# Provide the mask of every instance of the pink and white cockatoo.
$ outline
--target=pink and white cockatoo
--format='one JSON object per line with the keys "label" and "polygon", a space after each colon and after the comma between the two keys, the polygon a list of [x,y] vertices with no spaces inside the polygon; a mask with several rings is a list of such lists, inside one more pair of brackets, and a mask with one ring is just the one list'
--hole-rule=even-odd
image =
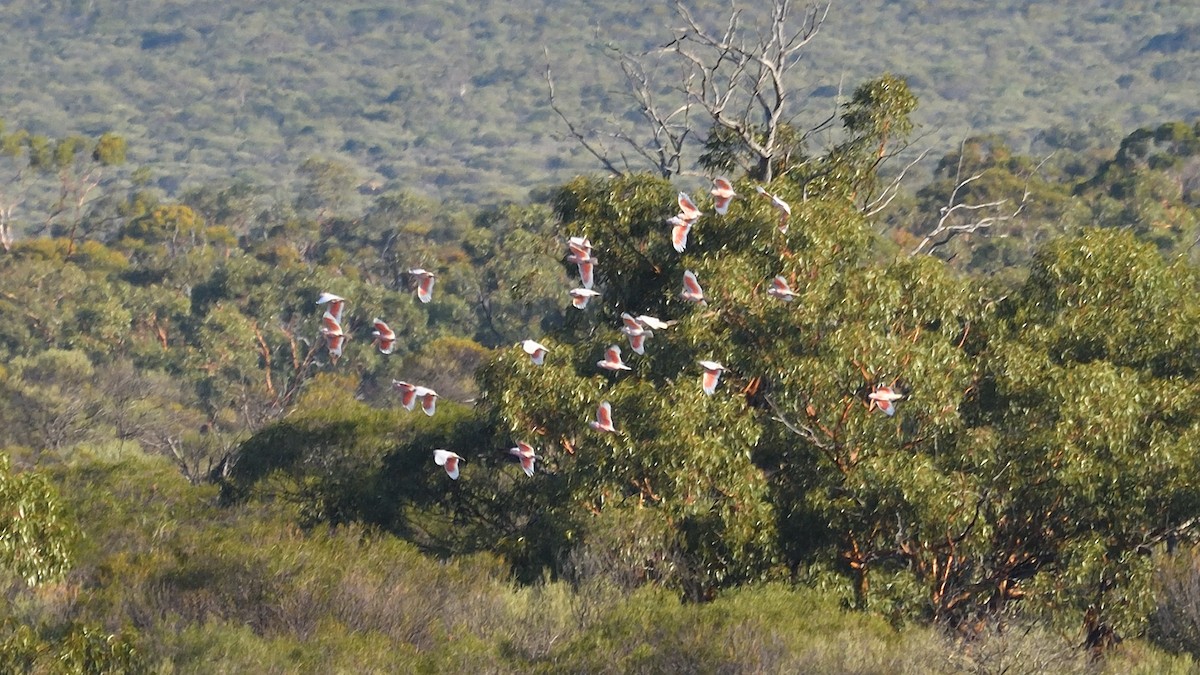
{"label": "pink and white cockatoo", "polygon": [[549,350],[540,343],[531,339],[526,339],[521,344],[523,351],[529,355],[533,363],[538,366],[543,365],[545,357]]}
{"label": "pink and white cockatoo", "polygon": [[727,369],[719,362],[704,360],[698,362],[704,370],[702,377],[702,388],[705,393],[710,396],[714,393],[720,377],[721,373]]}
{"label": "pink and white cockatoo", "polygon": [[714,185],[710,192],[714,200],[714,209],[717,214],[722,215],[726,214],[733,197],[737,196],[730,181],[723,177],[714,178]]}
{"label": "pink and white cockatoo", "polygon": [[611,406],[608,401],[603,401],[598,406],[596,415],[596,419],[589,423],[591,428],[595,430],[613,433],[616,431],[612,421],[612,415]]}
{"label": "pink and white cockatoo", "polygon": [[523,471],[530,477],[534,476],[535,466],[535,462],[537,458],[534,448],[529,444],[522,441],[518,441],[517,446],[509,449],[509,453],[515,455],[519,460]]}
{"label": "pink and white cockatoo", "polygon": [[373,344],[376,345],[382,354],[391,354],[394,348],[396,341],[396,335],[385,322],[378,318],[374,318],[372,321],[374,329],[372,333],[373,339]]}
{"label": "pink and white cockatoo", "polygon": [[464,461],[462,457],[455,453],[444,449],[438,449],[434,450],[434,463],[444,468],[448,476],[453,480],[457,480],[459,476],[460,463]]}
{"label": "pink and white cockatoo", "polygon": [[620,348],[616,345],[610,345],[605,352],[605,358],[596,363],[601,368],[612,371],[631,370],[631,368],[622,361]]}
{"label": "pink and white cockatoo", "polygon": [[423,303],[431,302],[433,289],[436,278],[436,273],[419,268],[414,268],[407,271],[416,280],[417,286],[417,295],[419,300]]}
{"label": "pink and white cockatoo", "polygon": [[685,270],[683,277],[683,289],[680,295],[681,298],[687,301],[698,303],[702,305],[706,304],[704,293],[694,272],[690,270]]}
{"label": "pink and white cockatoo", "polygon": [[772,281],[771,287],[767,289],[767,293],[772,296],[780,299],[786,302],[790,302],[795,298],[796,294],[790,287],[786,279],[782,276],[776,276]]}

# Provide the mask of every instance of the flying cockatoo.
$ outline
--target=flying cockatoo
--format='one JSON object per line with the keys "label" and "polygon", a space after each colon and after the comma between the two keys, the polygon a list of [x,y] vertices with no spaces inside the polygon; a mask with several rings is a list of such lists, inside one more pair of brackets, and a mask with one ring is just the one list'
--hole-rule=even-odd
{"label": "flying cockatoo", "polygon": [[663,321],[655,317],[648,315],[640,315],[634,318],[645,328],[655,330],[664,330],[676,324],[678,322],[673,320],[669,321]]}
{"label": "flying cockatoo", "polygon": [[316,302],[319,305],[327,305],[326,312],[333,316],[336,321],[340,323],[342,320],[345,303],[345,299],[340,296],[327,292],[322,292]]}
{"label": "flying cockatoo", "polygon": [[685,300],[702,304],[705,304],[704,293],[694,272],[690,270],[685,270],[683,278],[683,290],[680,297]]}
{"label": "flying cockatoo", "polygon": [[417,281],[417,295],[419,300],[423,303],[427,303],[431,301],[433,289],[436,277],[436,273],[419,268],[413,268],[407,272]]}
{"label": "flying cockatoo", "polygon": [[594,280],[595,258],[581,258],[572,254],[567,256],[568,262],[573,262],[577,265],[577,269],[579,274],[582,288],[591,289],[594,284]]}
{"label": "flying cockatoo", "polygon": [[632,351],[640,355],[644,353],[644,345],[646,338],[650,337],[654,334],[642,325],[639,321],[627,313],[622,313],[621,317],[623,322],[621,331],[628,336]]}
{"label": "flying cockatoo", "polygon": [[693,222],[699,218],[703,214],[696,206],[689,196],[683,192],[678,193],[677,201],[680,211],[679,218],[684,221]]}
{"label": "flying cockatoo", "polygon": [[423,412],[428,416],[433,416],[436,411],[436,404],[439,395],[434,390],[421,386],[416,386],[414,393],[416,399],[420,401]]}
{"label": "flying cockatoo", "polygon": [[710,396],[714,393],[721,374],[726,368],[719,362],[704,360],[698,362],[704,370],[702,378],[702,387],[704,392]]}
{"label": "flying cockatoo", "polygon": [[464,458],[453,452],[442,449],[436,449],[434,452],[434,462],[439,466],[443,466],[448,476],[454,480],[458,480],[460,464]]}
{"label": "flying cockatoo", "polygon": [[548,351],[546,347],[538,342],[531,339],[526,339],[521,344],[522,350],[531,357],[533,363],[538,366],[543,365],[545,357]]}
{"label": "flying cockatoo", "polygon": [[582,257],[590,257],[590,253],[592,249],[592,245],[586,237],[570,237],[568,240],[568,246],[573,253]]}
{"label": "flying cockatoo", "polygon": [[595,259],[591,254],[591,244],[586,238],[572,237],[567,241],[570,252],[567,257],[567,261],[576,264],[579,272],[581,284],[584,288],[589,289],[593,288]]}
{"label": "flying cockatoo", "polygon": [[612,432],[616,431],[612,421],[611,405],[608,401],[604,401],[599,404],[596,415],[596,419],[589,423],[591,428],[599,431]]}
{"label": "flying cockatoo", "polygon": [[612,345],[605,350],[605,358],[597,362],[598,367],[611,371],[630,370],[632,369],[622,362],[620,346]]}
{"label": "flying cockatoo", "polygon": [[672,225],[671,239],[673,248],[678,252],[682,253],[686,248],[688,236],[692,225],[692,221],[685,221],[679,218],[679,216],[675,216],[667,220],[668,224]]}
{"label": "flying cockatoo", "polygon": [[394,389],[400,393],[402,406],[406,409],[410,411],[414,409],[417,400],[416,393],[417,387],[407,382],[398,380],[393,380],[392,385]]}
{"label": "flying cockatoo", "polygon": [[537,457],[534,448],[530,445],[522,441],[518,441],[517,446],[509,449],[509,453],[515,455],[519,460],[522,468],[526,475],[532,477],[534,474],[534,467]]}
{"label": "flying cockatoo", "polygon": [[332,362],[336,363],[337,359],[342,355],[346,337],[340,323],[330,312],[326,311],[322,317],[322,324],[320,328],[320,332],[326,341],[329,354]]}
{"label": "flying cockatoo", "polygon": [[873,391],[868,394],[868,398],[872,404],[889,416],[893,416],[895,412],[895,402],[903,398],[903,394],[899,393],[889,386],[880,385],[875,387]]}
{"label": "flying cockatoo", "polygon": [[710,192],[714,200],[714,209],[718,215],[722,215],[726,214],[733,197],[737,196],[733,189],[731,182],[727,179],[723,177],[718,177],[714,179],[714,186]]}
{"label": "flying cockatoo", "polygon": [[373,339],[373,344],[377,346],[382,354],[391,354],[394,348],[396,341],[396,335],[385,322],[378,318],[374,318],[372,321],[374,328],[372,333]]}
{"label": "flying cockatoo", "polygon": [[782,276],[776,276],[772,281],[771,287],[767,289],[767,293],[772,296],[790,303],[795,298],[796,294],[790,287],[786,279]]}
{"label": "flying cockatoo", "polygon": [[600,296],[599,292],[586,288],[576,288],[570,290],[569,293],[572,299],[572,305],[576,308],[581,310],[585,308],[591,298]]}

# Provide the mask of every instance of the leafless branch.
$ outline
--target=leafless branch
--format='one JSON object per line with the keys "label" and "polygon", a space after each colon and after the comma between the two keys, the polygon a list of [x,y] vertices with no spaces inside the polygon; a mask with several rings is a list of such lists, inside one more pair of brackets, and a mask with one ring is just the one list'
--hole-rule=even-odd
{"label": "leafless branch", "polygon": [[840,445],[834,440],[823,437],[813,428],[791,419],[784,414],[771,396],[767,395],[763,396],[771,410],[772,419],[784,425],[786,429],[799,436],[822,452],[842,471],[846,470],[845,465],[836,453]]}
{"label": "leafless branch", "polygon": [[[28,186],[23,180],[28,171],[28,164],[17,164],[13,169],[11,174],[2,180],[6,190],[0,193],[0,244],[5,252],[9,252],[14,242],[12,230],[14,212],[25,203]],[[9,193],[9,185],[12,189]]]}
{"label": "leafless branch", "polygon": [[[616,50],[616,60],[626,78],[627,92],[648,127],[633,133],[614,124],[615,131],[599,132],[583,129],[558,104],[548,57],[546,75],[551,107],[567,127],[568,135],[615,176],[631,172],[634,164],[647,164],[664,177],[685,173],[685,153],[701,145],[697,136],[718,128],[729,132],[742,154],[734,159],[757,178],[770,182],[777,164],[785,160],[796,145],[784,131],[791,124],[789,71],[796,66],[805,47],[816,37],[830,10],[831,2],[813,5],[796,20],[792,15],[792,0],[771,0],[768,20],[749,39],[742,23],[744,10],[735,2],[722,29],[710,30],[679,0],[674,5],[684,24],[664,46],[641,54],[630,54]],[[647,68],[657,58],[681,67],[676,86],[664,89]],[[663,101],[663,92],[678,94],[678,100]],[[611,146],[603,138],[617,142]]]}
{"label": "leafless branch", "polygon": [[967,186],[983,177],[984,173],[975,174],[960,180],[964,152],[960,151],[958,172],[956,176],[956,183],[945,206],[941,210],[939,220],[933,228],[910,253],[910,257],[924,252],[931,253],[938,248],[945,245],[959,234],[968,234],[988,229],[997,224],[1008,222],[1017,219],[1027,205],[1031,193],[1029,182],[1051,156],[1045,158],[1029,173],[1020,200],[1009,210],[1006,206],[1011,200],[1003,199],[977,204],[968,204],[959,201],[960,194]]}
{"label": "leafless branch", "polygon": [[886,208],[895,198],[908,171],[925,158],[930,151],[926,149],[904,167],[888,186],[882,189],[878,197],[862,206],[861,211],[867,217],[874,216]]}
{"label": "leafless branch", "polygon": [[804,48],[816,37],[828,14],[831,3],[812,6],[795,31],[788,28],[791,0],[773,0],[768,28],[758,31],[757,40],[750,44],[744,41],[739,23],[743,12],[735,4],[725,28],[719,35],[704,28],[680,0],[676,0],[675,8],[685,25],[662,50],[679,58],[691,67],[692,75],[683,91],[689,101],[698,105],[708,114],[714,124],[731,132],[756,160],[756,173],[765,182],[773,178],[773,165],[780,148],[780,132],[786,124],[791,91],[786,80],[788,72],[798,61]]}
{"label": "leafless branch", "polygon": [[638,105],[639,112],[649,127],[650,137],[648,144],[642,144],[623,131],[614,132],[614,137],[622,141],[654,167],[659,176],[668,177],[682,172],[682,158],[685,146],[692,132],[690,121],[691,105],[687,101],[675,106],[660,106],[654,92],[653,86],[642,62],[626,54],[618,52],[615,56],[626,79],[630,95]]}
{"label": "leafless branch", "polygon": [[549,95],[549,101],[551,108],[565,124],[571,137],[586,151],[597,159],[608,171],[617,176],[623,175],[630,170],[626,162],[624,171],[610,160],[610,150],[606,147],[594,144],[590,139],[591,135],[579,130],[557,103],[554,81],[552,75],[552,70],[547,49],[547,64],[545,72],[545,79],[547,83]]}

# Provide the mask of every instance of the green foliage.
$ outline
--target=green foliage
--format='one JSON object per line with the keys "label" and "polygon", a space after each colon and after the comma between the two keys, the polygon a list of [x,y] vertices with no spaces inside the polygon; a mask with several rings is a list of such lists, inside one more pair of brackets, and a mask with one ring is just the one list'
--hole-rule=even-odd
{"label": "green foliage", "polygon": [[[1036,254],[1026,284],[999,305],[929,256],[877,262],[864,217],[835,189],[805,200],[779,188],[794,204],[786,235],[763,200],[736,200],[727,217],[702,216],[682,257],[669,250],[661,220],[675,190],[659,178],[576,179],[554,201],[567,233],[589,236],[600,258],[597,307],[570,314],[540,368],[516,348],[503,352],[480,373],[482,398],[514,440],[535,437],[559,513],[565,495],[581,533],[564,542],[581,561],[597,558],[588,533],[626,509],[648,509],[653,526],[629,527],[629,538],[600,538],[619,577],[674,585],[693,598],[771,574],[777,561],[819,576],[838,571],[857,602],[901,621],[921,616],[958,625],[1011,604],[1087,627],[1090,644],[1144,631],[1151,603],[1147,549],[1176,528],[1188,528],[1199,504],[1188,450],[1198,427],[1194,410],[1196,277],[1183,263],[1168,266],[1151,247],[1126,234],[1098,231],[1051,241]],[[603,376],[590,366],[608,344],[619,343],[620,311],[678,320],[678,325],[651,338],[645,356],[628,356],[632,372]],[[884,383],[906,394],[894,419],[875,413],[865,394]],[[707,307],[688,306],[675,298],[683,268],[696,270],[708,298]],[[699,392],[697,359],[716,359],[727,366],[716,396]],[[610,401],[619,434],[601,436],[584,426],[601,400]],[[763,292],[775,274],[786,278],[799,295],[788,305]],[[1008,162],[994,145],[989,162]]]}
{"label": "green foliage", "polygon": [[95,673],[133,674],[145,672],[145,664],[137,647],[127,634],[109,634],[89,626],[73,624],[62,637],[40,636],[27,625],[0,627],[5,639],[0,644],[0,667],[7,672]]}
{"label": "green foliage", "polygon": [[60,578],[67,572],[71,564],[71,548],[77,532],[73,523],[67,518],[58,495],[45,476],[34,472],[12,473],[7,456],[0,456],[0,515],[0,566],[10,571],[31,586]]}
{"label": "green foliage", "polygon": [[296,506],[301,519],[306,524],[377,518],[371,515],[381,507],[370,502],[379,496],[372,486],[389,443],[388,437],[399,421],[395,415],[372,409],[354,400],[354,384],[343,377],[317,377],[307,387],[292,414],[249,439],[238,449],[232,472],[224,486],[227,500],[245,499],[248,491],[264,481],[268,486],[257,488]]}
{"label": "green foliage", "polygon": [[[1099,148],[1113,127],[1098,120],[1086,134],[1058,125],[1040,143],[1076,150],[1050,160],[1023,155],[1009,123],[971,137],[939,161],[932,182],[896,199],[886,221],[865,215],[887,199],[892,174],[880,173],[924,119],[916,115],[916,97],[933,104],[962,84],[955,62],[931,78],[904,64],[859,86],[831,119],[843,123],[824,150],[795,122],[780,129],[775,181],[763,186],[791,203],[790,229],[756,196],[754,176],[734,176],[738,196],[725,218],[713,215],[703,181],[585,177],[543,191],[537,204],[497,199],[587,160],[552,157],[550,116],[519,125],[518,100],[542,100],[499,50],[491,68],[431,93],[409,81],[418,66],[386,80],[364,55],[386,40],[387,25],[424,26],[439,44],[571,32],[556,19],[475,8],[469,27],[454,18],[454,6],[402,10],[351,6],[268,21],[262,7],[238,17],[239,93],[207,104],[175,99],[199,71],[155,68],[167,127],[235,119],[230,138],[209,134],[155,167],[163,180],[119,169],[126,159],[125,138],[57,129],[51,105],[36,126],[0,133],[0,440],[17,462],[40,462],[64,485],[55,493],[44,474],[0,471],[0,502],[21,506],[0,542],[12,578],[41,585],[33,592],[13,585],[4,611],[0,670],[694,670],[904,672],[943,662],[967,669],[1022,662],[1082,668],[1080,651],[1060,644],[1052,630],[1094,647],[1147,632],[1172,592],[1151,583],[1162,544],[1188,538],[1197,517],[1197,220],[1194,122],[1168,122]],[[355,67],[298,101],[274,100],[252,82],[289,59],[316,74],[324,65],[271,32],[295,23],[336,64],[343,47],[363,50]],[[1021,204],[990,238],[951,236],[928,246],[952,265],[930,256],[898,257],[938,225],[953,204]],[[621,312],[653,314],[678,323],[657,333],[631,372],[603,374],[591,365],[609,344],[623,344]],[[574,266],[564,262],[565,236],[586,236],[596,245],[601,295],[585,312],[568,306]],[[232,53],[223,33],[140,31],[157,64],[193,51]],[[322,290],[350,298],[344,325],[352,339],[334,363],[319,335],[315,299]],[[678,190],[691,191],[705,211],[683,254],[675,253],[664,225]],[[434,387],[443,395],[435,418],[398,410],[389,382],[396,377]],[[713,129],[701,165],[732,174],[747,163],[736,137]],[[180,190],[180,171],[204,173],[232,156],[292,157]],[[1186,668],[1189,662],[1133,649],[1113,670]],[[407,270],[418,265],[439,273],[433,303],[412,297]],[[580,94],[605,113],[621,113],[602,85],[608,75],[582,78]],[[370,345],[371,318],[385,318],[401,336],[391,357]],[[80,33],[133,18],[104,5],[74,19]],[[685,268],[699,273],[709,304],[695,307],[678,299]],[[869,403],[868,391],[886,383],[904,394],[894,418]],[[467,459],[453,482],[430,460],[433,448],[454,449]],[[524,477],[506,450],[520,440],[537,448],[538,469]],[[728,367],[712,397],[700,392],[698,358]],[[933,620],[975,637],[955,643],[906,622]],[[545,366],[535,367],[515,343],[535,337],[551,348]],[[600,401],[610,401],[619,433],[587,428]],[[782,274],[798,296],[791,304],[764,292]],[[1016,638],[998,617],[1044,621]],[[172,133],[137,154],[166,152],[189,133]],[[61,503],[70,501],[87,534],[77,542]],[[555,59],[556,74],[588,68],[572,53]],[[521,163],[505,160],[513,144],[532,132]],[[1189,72],[1176,60],[1154,72],[1166,81]],[[1112,24],[1085,13],[1064,30]],[[400,115],[409,104],[452,115]],[[644,24],[644,14],[594,10]]]}
{"label": "green foliage", "polygon": [[1200,151],[1200,123],[1190,125],[1177,121],[1164,123],[1156,128],[1144,127],[1136,130],[1126,137],[1113,157],[1099,166],[1094,175],[1077,187],[1075,191],[1090,203],[1094,225],[1127,228],[1153,242],[1164,252],[1194,256],[1194,244],[1200,232],[1200,193],[1197,189],[1195,171]]}

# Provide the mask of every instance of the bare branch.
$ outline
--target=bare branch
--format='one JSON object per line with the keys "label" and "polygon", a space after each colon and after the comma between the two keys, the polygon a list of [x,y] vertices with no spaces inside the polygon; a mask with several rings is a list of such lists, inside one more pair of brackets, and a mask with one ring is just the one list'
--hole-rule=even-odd
{"label": "bare branch", "polygon": [[860,210],[865,216],[870,217],[876,215],[888,206],[899,192],[899,188],[908,171],[925,158],[930,151],[926,149],[904,167],[888,186],[881,191],[878,197],[863,206]]}
{"label": "bare branch", "polygon": [[[959,195],[969,184],[983,177],[984,173],[979,173],[960,180],[964,152],[960,151],[958,172],[956,176],[956,184],[949,197],[946,206],[942,207],[937,224],[933,228],[910,253],[911,257],[923,252],[931,253],[938,248],[947,244],[957,235],[975,233],[1018,218],[1027,205],[1031,194],[1030,182],[1052,155],[1047,156],[1027,175],[1021,199],[1009,210],[1005,206],[1011,200],[1003,199],[977,204],[968,204],[959,201]],[[958,214],[968,216],[965,221],[958,220]],[[974,215],[981,213],[986,215]]]}
{"label": "bare branch", "polygon": [[837,441],[831,438],[821,436],[814,428],[788,418],[779,407],[771,396],[765,394],[763,398],[771,409],[773,420],[779,422],[787,429],[800,437],[819,450],[843,473],[848,470],[846,465],[836,452],[841,448]]}
{"label": "bare branch", "polygon": [[[737,148],[731,159],[754,173],[757,179],[770,181],[781,158],[789,156],[794,137],[784,132],[791,122],[789,72],[798,63],[804,49],[817,35],[831,8],[831,2],[811,6],[800,18],[798,29],[791,14],[791,0],[771,0],[766,25],[747,39],[743,26],[744,10],[734,3],[721,30],[707,29],[680,0],[675,1],[675,10],[683,24],[670,41],[656,49],[635,56],[619,51],[617,59],[626,78],[627,92],[648,127],[648,134],[619,130],[608,134],[629,156],[597,140],[597,134],[582,129],[569,119],[555,100],[554,85],[548,64],[546,74],[552,108],[566,124],[570,136],[612,173],[620,175],[631,171],[631,160],[646,162],[665,178],[685,172],[685,156],[714,128],[728,131]],[[683,67],[678,85],[668,88],[681,98],[668,102],[659,99],[663,89],[655,84],[645,65],[655,59],[666,59]]]}
{"label": "bare branch", "polygon": [[609,149],[593,145],[588,136],[576,128],[569,118],[557,104],[554,84],[548,51],[546,49],[547,63],[545,74],[545,78],[548,88],[550,106],[568,128],[568,132],[575,141],[602,164],[606,170],[617,176],[623,176],[628,170],[628,164],[625,171],[617,167],[609,158]]}

